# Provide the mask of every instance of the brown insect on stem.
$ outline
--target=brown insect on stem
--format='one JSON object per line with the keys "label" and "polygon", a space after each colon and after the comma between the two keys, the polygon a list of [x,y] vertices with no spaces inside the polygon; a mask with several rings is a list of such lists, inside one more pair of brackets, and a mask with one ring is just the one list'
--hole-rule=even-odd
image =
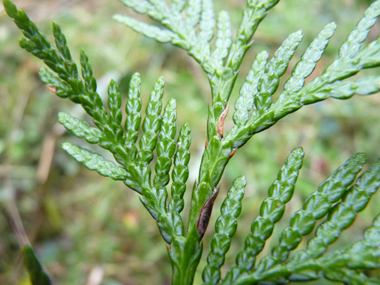
{"label": "brown insect on stem", "polygon": [[219,192],[219,186],[208,201],[202,206],[197,223],[197,230],[200,235],[200,239],[202,239],[207,229],[208,224],[210,219],[214,203],[217,196]]}
{"label": "brown insect on stem", "polygon": [[208,142],[206,138],[205,144],[205,148],[207,148],[208,144]]}
{"label": "brown insect on stem", "polygon": [[229,102],[227,102],[226,108],[224,110],[221,114],[218,121],[218,134],[219,134],[222,139],[223,137],[223,131],[224,125],[224,121],[228,113],[229,107]]}
{"label": "brown insect on stem", "polygon": [[52,92],[55,93],[57,92],[57,90],[56,86],[48,85],[46,85],[47,89]]}
{"label": "brown insect on stem", "polygon": [[236,153],[237,149],[238,148],[234,148],[232,152],[229,154],[229,158],[230,158]]}

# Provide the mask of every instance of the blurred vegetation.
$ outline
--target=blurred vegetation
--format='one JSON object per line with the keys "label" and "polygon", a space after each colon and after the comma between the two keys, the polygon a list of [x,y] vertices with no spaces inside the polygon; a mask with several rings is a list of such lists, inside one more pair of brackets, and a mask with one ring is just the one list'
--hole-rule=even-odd
{"label": "blurred vegetation", "polygon": [[[21,263],[20,245],[29,239],[46,270],[56,284],[128,284],[170,284],[171,269],[165,246],[151,217],[141,205],[136,194],[124,186],[85,169],[60,149],[60,144],[65,141],[72,141],[88,148],[92,147],[64,131],[57,123],[57,111],[64,111],[86,119],[84,112],[74,105],[52,95],[39,80],[38,73],[43,64],[18,47],[17,40],[22,35],[0,7],[0,257],[0,284],[28,284],[26,272]],[[79,48],[84,48],[90,57],[99,85],[99,93],[104,93],[111,77],[120,83],[122,93],[126,96],[130,77],[136,71],[142,75],[142,96],[147,99],[156,77],[164,75],[166,83],[164,101],[174,96],[178,106],[178,126],[187,120],[192,128],[192,157],[190,163],[190,184],[195,181],[205,140],[207,105],[209,101],[209,88],[205,76],[197,65],[181,50],[146,39],[113,20],[111,16],[116,13],[134,14],[117,1],[15,0],[18,7],[25,10],[45,34],[51,35],[51,20],[58,22],[65,33],[74,58],[78,58]],[[299,208],[303,200],[337,167],[355,152],[366,152],[370,163],[380,156],[380,95],[369,97],[355,97],[347,101],[330,100],[306,107],[282,120],[269,130],[257,135],[231,160],[221,184],[221,192],[226,191],[235,177],[244,173],[248,182],[238,231],[229,251],[235,253],[243,246],[244,238],[258,212],[258,208],[284,160],[293,148],[303,146],[306,153],[305,163],[292,200],[277,230],[287,225],[290,214]],[[231,102],[235,99],[256,53],[264,49],[272,53],[291,32],[302,29],[305,37],[293,61],[295,62],[324,25],[334,20],[338,28],[314,74],[320,74],[323,69],[335,56],[340,45],[372,1],[354,0],[283,0],[269,14],[254,37],[255,41],[243,64]],[[378,210],[380,195],[375,195],[370,205],[357,219],[354,225],[342,235],[336,247],[345,247],[360,237]],[[230,12],[234,29],[239,25],[244,0],[215,1],[217,10],[226,9]],[[209,227],[210,233],[222,199],[220,194]],[[371,31],[368,41],[375,40],[380,30],[378,23]],[[276,230],[263,254],[279,239]],[[201,284],[200,274],[205,264],[201,262],[195,284]],[[234,254],[227,254],[226,267],[234,262]],[[204,257],[208,251],[210,238],[206,232]],[[232,127],[230,112],[225,128]],[[96,150],[109,158],[103,149]]]}

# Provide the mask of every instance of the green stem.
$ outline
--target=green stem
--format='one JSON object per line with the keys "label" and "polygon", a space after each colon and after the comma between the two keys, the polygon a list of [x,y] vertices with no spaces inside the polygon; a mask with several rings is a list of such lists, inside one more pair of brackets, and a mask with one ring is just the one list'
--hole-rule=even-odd
{"label": "green stem", "polygon": [[194,280],[195,273],[200,260],[202,254],[203,244],[199,242],[199,235],[195,228],[195,230],[188,233],[187,237],[176,237],[172,242],[169,249],[169,256],[171,260],[172,264],[172,285],[192,285]]}
{"label": "green stem", "polygon": [[202,242],[202,236],[198,233],[197,224],[202,207],[212,195],[219,182],[230,157],[231,152],[233,151],[231,145],[224,145],[221,143],[223,139],[218,129],[220,116],[227,107],[227,102],[231,93],[237,75],[225,73],[224,76],[209,78],[213,96],[213,104],[209,109],[207,129],[208,137],[208,142],[202,157],[199,175],[199,182],[194,185],[192,196],[191,207],[189,215],[188,232],[186,237],[177,237],[173,239],[170,246],[169,255],[171,259],[173,272],[172,277],[172,284],[188,285],[193,284],[194,277],[202,252],[203,245]]}

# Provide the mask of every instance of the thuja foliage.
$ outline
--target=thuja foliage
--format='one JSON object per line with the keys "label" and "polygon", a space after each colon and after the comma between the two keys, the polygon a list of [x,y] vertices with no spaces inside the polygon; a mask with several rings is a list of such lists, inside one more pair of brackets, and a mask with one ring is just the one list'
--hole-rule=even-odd
{"label": "thuja foliage", "polygon": [[[148,24],[127,16],[115,15],[115,19],[147,37],[182,48],[197,61],[207,75],[211,89],[211,103],[208,109],[206,145],[199,170],[199,176],[192,189],[191,202],[183,199],[189,174],[190,127],[186,123],[177,130],[176,119],[176,102],[172,98],[164,108],[162,103],[164,83],[163,77],[157,79],[144,113],[140,91],[140,76],[137,72],[131,79],[125,111],[121,110],[122,104],[118,84],[112,79],[108,87],[108,106],[104,106],[97,90],[97,85],[89,59],[83,49],[80,53],[79,65],[73,60],[64,35],[59,25],[53,22],[54,47],[31,20],[9,0],[3,0],[5,10],[24,34],[19,43],[21,47],[43,61],[47,67],[40,70],[40,77],[48,89],[60,97],[81,105],[93,119],[93,126],[66,113],[58,114],[58,121],[74,135],[111,152],[117,164],[106,160],[101,156],[71,143],[64,143],[62,148],[89,169],[123,183],[138,194],[141,202],[154,219],[163,238],[166,242],[171,263],[173,284],[192,284],[202,254],[203,240],[218,193],[224,199],[211,242],[211,247],[202,276],[205,284],[273,284],[314,280],[323,278],[347,284],[380,284],[380,279],[369,278],[368,271],[380,267],[380,215],[375,219],[362,238],[346,249],[327,252],[328,247],[338,239],[342,231],[353,223],[357,214],[366,207],[371,197],[380,186],[380,159],[367,170],[360,174],[366,159],[365,153],[357,153],[347,160],[308,197],[300,209],[291,216],[289,227],[282,230],[278,241],[269,255],[257,260],[292,196],[305,154],[300,146],[291,152],[268,191],[268,197],[262,202],[258,217],[253,221],[244,243],[236,256],[236,264],[221,274],[221,268],[236,230],[246,183],[244,176],[236,178],[226,195],[219,188],[219,182],[226,166],[234,153],[254,135],[271,127],[280,119],[304,106],[330,98],[347,99],[355,95],[368,95],[379,91],[380,76],[368,76],[353,80],[348,79],[362,70],[380,66],[380,38],[362,47],[362,45],[380,13],[380,1],[374,1],[340,48],[337,58],[321,74],[305,85],[305,80],[314,70],[336,29],[336,23],[326,25],[306,50],[298,61],[276,100],[272,97],[278,88],[280,80],[302,39],[302,32],[298,31],[290,35],[270,58],[267,50],[258,53],[234,103],[233,120],[234,125],[229,131],[224,131],[224,121],[230,108],[229,99],[245,54],[252,44],[251,40],[260,23],[279,0],[248,0],[236,37],[232,37],[230,18],[227,11],[220,11],[216,19],[212,0],[172,0],[170,4],[162,0],[120,0],[128,7],[151,18],[156,24]],[[26,248],[26,262],[34,284],[51,284],[30,248]],[[315,230],[304,249],[294,251],[306,235]],[[190,204],[187,226],[183,221],[182,213],[185,202]],[[216,40],[210,44],[216,33]]]}

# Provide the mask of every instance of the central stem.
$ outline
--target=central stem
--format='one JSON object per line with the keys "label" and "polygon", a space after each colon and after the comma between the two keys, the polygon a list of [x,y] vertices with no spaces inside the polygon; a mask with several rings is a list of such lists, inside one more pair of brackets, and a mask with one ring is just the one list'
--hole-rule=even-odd
{"label": "central stem", "polygon": [[209,76],[212,93],[212,104],[209,108],[207,126],[207,140],[205,150],[202,156],[198,181],[194,186],[192,196],[188,225],[188,232],[186,237],[177,237],[173,239],[169,249],[169,255],[172,262],[173,275],[172,276],[172,284],[183,285],[192,285],[196,270],[201,257],[203,248],[202,237],[198,231],[197,224],[202,207],[211,197],[221,178],[225,168],[233,152],[232,145],[222,145],[223,138],[220,121],[221,115],[226,109],[228,101],[237,75],[229,72],[225,72],[219,76]]}

